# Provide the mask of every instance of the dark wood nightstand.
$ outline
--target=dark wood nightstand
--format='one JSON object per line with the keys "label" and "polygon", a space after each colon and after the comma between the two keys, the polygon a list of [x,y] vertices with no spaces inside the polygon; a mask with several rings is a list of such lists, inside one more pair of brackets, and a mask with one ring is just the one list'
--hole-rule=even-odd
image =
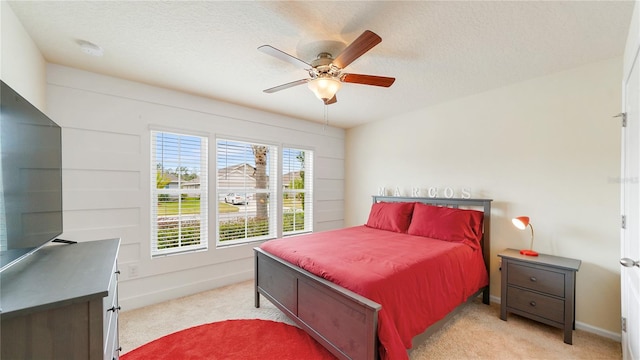
{"label": "dark wood nightstand", "polygon": [[500,318],[506,321],[509,312],[525,317],[556,327],[564,329],[564,342],[572,345],[572,331],[575,327],[575,285],[576,274],[582,261],[574,259],[542,254],[536,257],[521,255],[518,250],[508,249],[498,254],[502,258],[501,275],[501,307]]}

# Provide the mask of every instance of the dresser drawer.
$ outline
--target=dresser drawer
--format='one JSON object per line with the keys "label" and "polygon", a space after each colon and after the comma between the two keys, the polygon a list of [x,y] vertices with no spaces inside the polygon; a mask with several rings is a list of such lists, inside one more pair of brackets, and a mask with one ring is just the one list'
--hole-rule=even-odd
{"label": "dresser drawer", "polygon": [[507,292],[507,307],[526,312],[553,321],[560,323],[564,323],[564,301],[562,300],[532,292],[512,287],[508,287]]}
{"label": "dresser drawer", "polygon": [[510,285],[514,285],[552,295],[560,297],[564,297],[565,283],[565,276],[563,273],[540,269],[532,267],[509,262],[508,265],[508,277],[507,281]]}
{"label": "dresser drawer", "polygon": [[108,294],[103,300],[103,304],[104,324],[103,323],[104,328],[103,332],[104,336],[107,336],[109,327],[115,312],[116,312],[115,308],[117,308],[117,298],[118,300],[117,291],[117,275],[114,267],[114,271],[110,280]]}
{"label": "dresser drawer", "polygon": [[111,277],[109,285],[108,295],[103,300],[103,314],[104,318],[103,323],[104,328],[103,337],[103,359],[108,360],[119,359],[119,353],[117,350],[119,346],[118,333],[118,318],[119,314],[118,295],[118,280],[117,263],[115,263],[111,273]]}
{"label": "dresser drawer", "polygon": [[109,324],[108,332],[106,335],[104,347],[104,360],[109,360],[118,359],[119,354],[117,350],[118,344],[118,326],[117,311],[111,318]]}

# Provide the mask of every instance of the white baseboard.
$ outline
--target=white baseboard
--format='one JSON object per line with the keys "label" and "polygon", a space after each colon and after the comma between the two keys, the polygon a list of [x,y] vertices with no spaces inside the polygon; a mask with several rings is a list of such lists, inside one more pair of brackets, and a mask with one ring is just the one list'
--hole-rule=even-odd
{"label": "white baseboard", "polygon": [[[621,343],[621,333],[617,333],[587,324],[582,322],[576,321],[575,325],[576,329],[581,330],[601,336]],[[501,304],[501,298],[496,296],[490,296],[490,301],[494,303]]]}
{"label": "white baseboard", "polygon": [[209,279],[202,281],[189,283],[178,287],[169,288],[165,288],[155,292],[148,293],[133,297],[123,298],[119,297],[119,304],[123,311],[133,310],[139,308],[191,295],[221,287],[238,283],[254,278],[254,270],[247,271],[231,274],[226,274],[222,277]]}
{"label": "white baseboard", "polygon": [[617,333],[602,329],[588,324],[576,321],[576,329],[582,330],[588,332],[607,338],[611,339],[618,342],[621,342],[621,333]]}

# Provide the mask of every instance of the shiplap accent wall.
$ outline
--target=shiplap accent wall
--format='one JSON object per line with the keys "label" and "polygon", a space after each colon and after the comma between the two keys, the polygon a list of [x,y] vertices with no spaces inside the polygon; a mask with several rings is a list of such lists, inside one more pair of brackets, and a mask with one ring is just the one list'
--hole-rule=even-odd
{"label": "shiplap accent wall", "polygon": [[[210,238],[210,250],[203,252],[150,259],[150,127],[189,131],[209,135],[211,172],[210,181],[211,194],[215,194],[215,135],[313,149],[315,154],[314,230],[319,231],[343,227],[344,213],[344,131],[339,129],[155,87],[50,64],[47,69],[47,114],[63,127],[64,239],[87,241],[115,237],[122,238],[119,260],[121,274],[120,297],[123,310],[134,308],[253,278],[253,244],[216,249],[214,238]],[[215,235],[215,211],[210,211],[210,237]]]}

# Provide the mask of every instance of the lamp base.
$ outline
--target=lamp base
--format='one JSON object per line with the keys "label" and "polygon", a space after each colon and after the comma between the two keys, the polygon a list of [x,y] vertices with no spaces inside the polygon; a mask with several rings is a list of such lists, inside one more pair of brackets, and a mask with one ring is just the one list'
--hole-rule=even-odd
{"label": "lamp base", "polygon": [[524,249],[522,250],[520,250],[520,254],[528,256],[537,256],[539,255],[536,251]]}

